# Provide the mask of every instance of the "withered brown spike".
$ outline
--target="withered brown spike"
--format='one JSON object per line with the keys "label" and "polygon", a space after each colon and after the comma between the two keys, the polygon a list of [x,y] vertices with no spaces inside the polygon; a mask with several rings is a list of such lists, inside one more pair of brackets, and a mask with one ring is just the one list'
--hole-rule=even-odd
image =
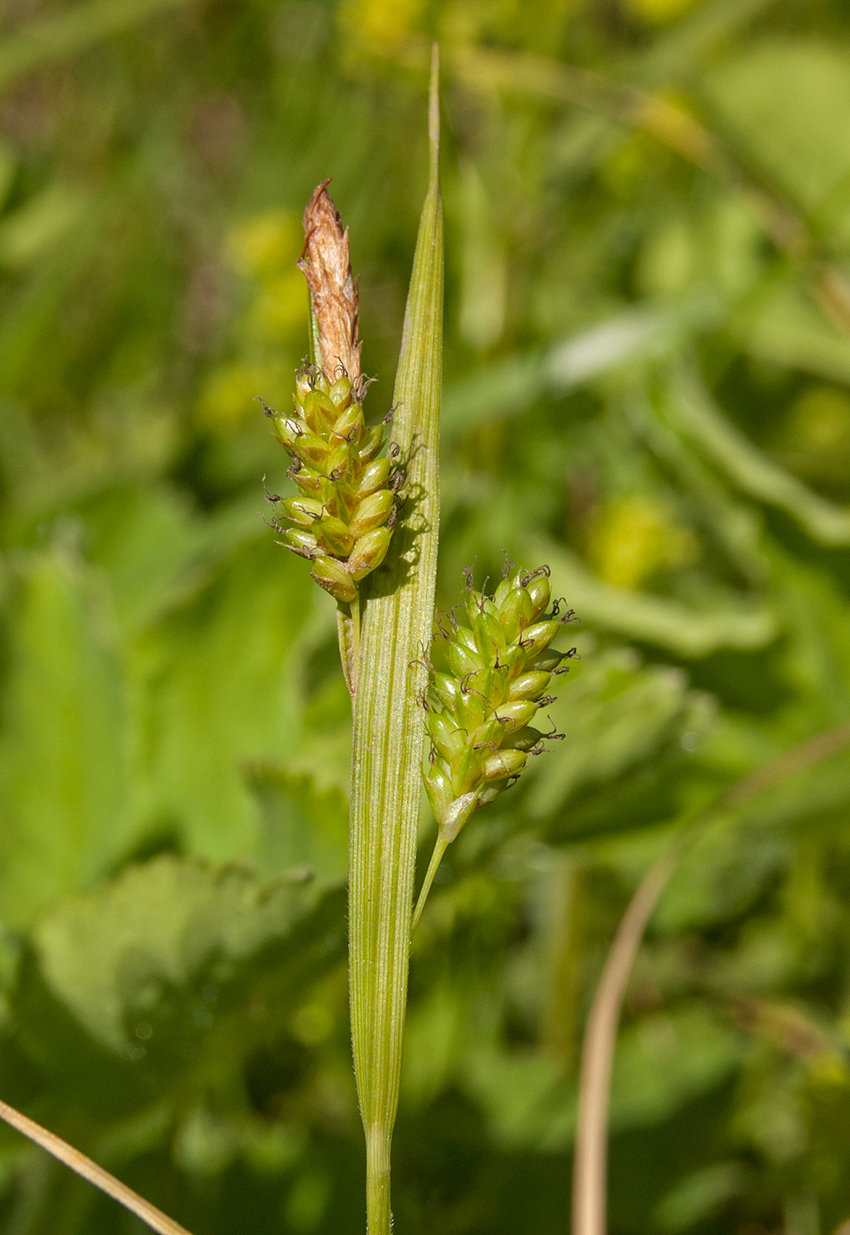
{"label": "withered brown spike", "polygon": [[343,230],[340,215],[325,188],[330,181],[325,181],[316,188],[304,212],[305,247],[298,265],[307,279],[318,327],[322,366],[331,382],[344,374],[354,383],[361,375],[358,313],[359,301],[357,282],[351,274],[348,229]]}

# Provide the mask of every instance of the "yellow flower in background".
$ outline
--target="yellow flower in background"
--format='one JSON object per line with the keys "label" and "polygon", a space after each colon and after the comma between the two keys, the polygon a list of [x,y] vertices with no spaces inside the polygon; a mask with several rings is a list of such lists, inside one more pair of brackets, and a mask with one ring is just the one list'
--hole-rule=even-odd
{"label": "yellow flower in background", "polygon": [[598,575],[607,582],[628,589],[636,589],[655,575],[692,564],[699,556],[699,546],[696,538],[690,530],[672,522],[662,508],[647,497],[636,495],[616,500],[605,506],[594,521],[589,540],[589,557]]}
{"label": "yellow flower in background", "polygon": [[230,233],[226,246],[229,259],[234,269],[246,276],[261,280],[275,277],[283,271],[291,269],[299,258],[303,243],[300,217],[295,212],[283,210],[273,210],[252,217],[237,224]]}
{"label": "yellow flower in background", "polygon": [[215,432],[227,432],[258,415],[257,395],[274,400],[278,391],[285,390],[289,400],[288,387],[291,383],[291,366],[278,363],[254,364],[237,359],[218,366],[212,371],[202,391],[198,407],[198,418],[204,427]]}
{"label": "yellow flower in background", "polygon": [[339,7],[340,19],[345,28],[347,38],[353,37],[364,46],[387,50],[401,43],[413,34],[423,7],[422,0],[347,0]]}
{"label": "yellow flower in background", "polygon": [[823,385],[815,385],[805,390],[793,404],[779,433],[776,444],[787,465],[797,474],[814,483],[837,484],[845,489],[850,471],[850,397],[839,388]]}
{"label": "yellow flower in background", "polygon": [[303,275],[295,267],[262,283],[247,311],[243,326],[247,335],[262,339],[288,342],[303,336],[305,350],[307,343],[304,324],[309,312],[309,294]]}
{"label": "yellow flower in background", "polygon": [[839,450],[847,451],[850,446],[850,398],[840,390],[825,386],[816,386],[806,390],[797,400],[791,410],[786,431],[788,442],[796,445],[798,449],[806,449],[815,452]]}
{"label": "yellow flower in background", "polygon": [[251,421],[258,414],[257,395],[274,402],[282,389],[290,401],[291,373],[299,358],[308,350],[308,340],[305,327],[309,301],[305,280],[296,266],[303,244],[303,233],[298,213],[276,209],[242,220],[231,230],[225,245],[228,263],[244,280],[247,298],[232,326],[232,354],[209,372],[200,395],[197,412],[201,425],[215,433],[228,433]]}
{"label": "yellow flower in background", "polygon": [[700,0],[623,0],[623,7],[631,15],[648,24],[658,25],[673,21],[697,6]]}

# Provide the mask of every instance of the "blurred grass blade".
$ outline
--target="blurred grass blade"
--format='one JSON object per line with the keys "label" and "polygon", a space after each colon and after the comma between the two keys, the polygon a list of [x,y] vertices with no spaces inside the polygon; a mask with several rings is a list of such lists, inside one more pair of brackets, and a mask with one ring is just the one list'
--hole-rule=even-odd
{"label": "blurred grass blade", "polygon": [[393,428],[407,472],[408,501],[403,522],[396,531],[385,569],[366,591],[354,724],[350,848],[350,990],[354,1063],[367,1146],[367,1215],[369,1235],[390,1235],[390,1146],[398,1099],[407,986],[408,956],[424,730],[418,699],[426,674],[418,659],[430,641],[433,613],[439,514],[438,453],[442,335],[443,261],[442,211],[438,180],[438,63],[435,49],[432,65],[429,124],[431,161],[429,186],[421,218],[406,312],[394,400],[399,405]]}
{"label": "blurred grass blade", "polygon": [[186,5],[186,0],[109,0],[94,1],[34,22],[0,42],[0,89],[8,88],[23,76],[54,60],[73,55],[99,40],[121,31],[153,14]]}
{"label": "blurred grass blade", "polygon": [[190,1235],[187,1230],[114,1177],[72,1146],[4,1102],[0,1101],[0,1118],[75,1172],[128,1209],[159,1235]]}
{"label": "blurred grass blade", "polygon": [[548,536],[530,535],[522,539],[523,552],[529,559],[547,561],[554,577],[585,620],[627,638],[664,648],[686,659],[705,657],[725,647],[747,651],[763,648],[774,639],[778,630],[777,616],[768,606],[754,604],[745,595],[734,607],[726,601],[713,605],[706,601],[699,607],[686,605],[679,601],[614,585],[593,575],[578,557]]}
{"label": "blurred grass blade", "polygon": [[784,511],[806,530],[813,539],[824,545],[839,546],[850,544],[850,511],[838,506],[810,490],[794,476],[772,462],[724,416],[712,401],[703,385],[695,376],[680,374],[672,386],[672,399],[668,401],[670,415],[738,489],[750,496]]}

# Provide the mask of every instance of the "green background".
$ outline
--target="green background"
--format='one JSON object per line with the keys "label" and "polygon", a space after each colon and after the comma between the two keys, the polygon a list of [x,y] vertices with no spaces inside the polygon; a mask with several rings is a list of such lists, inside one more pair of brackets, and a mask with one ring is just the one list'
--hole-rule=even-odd
{"label": "green background", "polygon": [[[199,1235],[363,1231],[363,1155],[350,1062],[344,957],[349,706],[338,666],[333,605],[262,521],[263,487],[286,492],[286,460],[254,398],[285,408],[307,339],[300,214],[315,184],[331,175],[361,279],[363,353],[373,418],[388,410],[426,166],[425,100],[430,39],[442,41],[447,276],[441,606],[459,600],[464,565],[496,580],[505,552],[530,567],[543,561],[581,619],[577,662],[550,713],[566,737],[496,804],[475,817],[449,853],[414,945],[408,1044],[395,1156],[395,1214],[400,1235],[547,1235],[567,1230],[580,1033],[612,933],[642,874],[683,823],[745,775],[850,719],[850,108],[850,20],[841,0],[84,0],[5,0],[0,29],[0,1095],[72,1141]],[[658,907],[629,986],[613,1077],[610,1199],[612,1235],[833,1235],[850,1217],[850,754],[837,749],[700,832]],[[5,1235],[130,1235],[141,1224],[6,1129],[0,1132],[0,1230]],[[423,812],[422,860],[433,836]]]}

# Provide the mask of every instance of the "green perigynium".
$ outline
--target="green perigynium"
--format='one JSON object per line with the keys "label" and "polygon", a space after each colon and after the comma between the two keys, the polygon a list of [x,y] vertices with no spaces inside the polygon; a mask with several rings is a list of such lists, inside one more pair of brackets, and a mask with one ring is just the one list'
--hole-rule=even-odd
{"label": "green perigynium", "polygon": [[521,773],[531,755],[543,752],[545,740],[561,738],[553,729],[545,733],[533,724],[538,712],[554,700],[547,693],[554,675],[568,671],[563,662],[576,655],[576,649],[561,653],[550,647],[563,625],[575,619],[572,610],[561,613],[561,601],[554,601],[551,614],[546,614],[550,601],[549,569],[544,566],[530,573],[517,568],[505,576],[491,597],[473,588],[470,570],[461,620],[453,613],[439,623],[440,634],[447,642],[444,672],[429,667],[429,683],[425,694],[426,726],[431,748],[423,776],[443,844],[453,841],[473,811],[495,800]]}
{"label": "green perigynium", "polygon": [[349,604],[357,598],[359,581],[381,564],[388,549],[397,512],[396,493],[403,475],[388,457],[377,457],[385,442],[382,423],[367,429],[361,404],[367,383],[341,374],[333,381],[317,366],[305,361],[297,375],[293,414],[287,417],[267,408],[275,427],[275,435],[294,460],[287,473],[301,492],[280,502],[284,517],[294,526],[284,531],[285,546],[312,562],[312,578],[338,601]]}

